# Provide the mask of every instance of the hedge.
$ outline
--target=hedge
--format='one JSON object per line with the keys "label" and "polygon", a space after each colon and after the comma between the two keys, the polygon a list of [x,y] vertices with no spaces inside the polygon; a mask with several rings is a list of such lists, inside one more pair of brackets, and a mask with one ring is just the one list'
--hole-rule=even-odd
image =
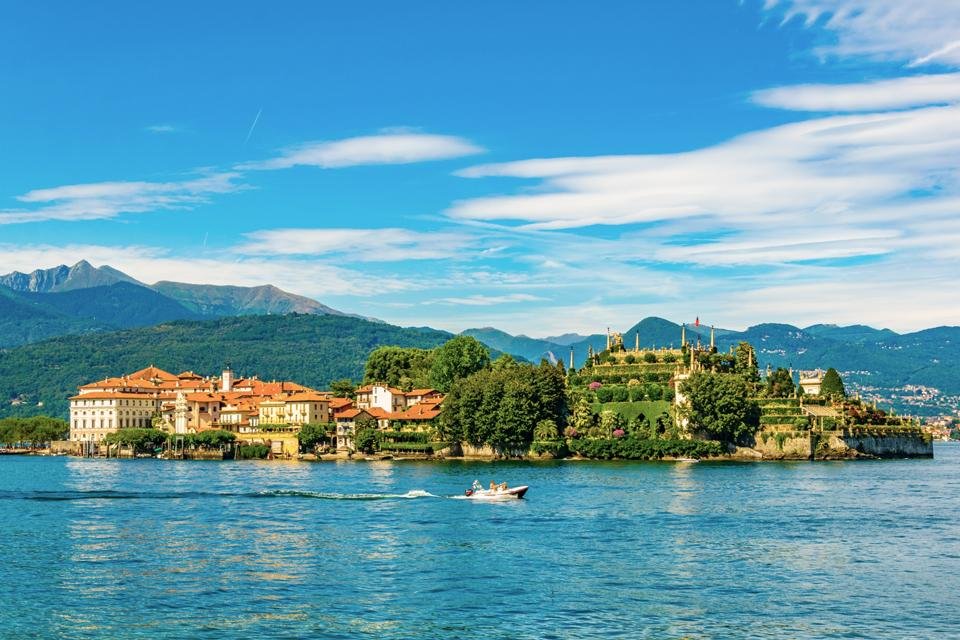
{"label": "hedge", "polygon": [[595,459],[616,459],[653,460],[665,457],[692,457],[697,458],[722,454],[725,448],[717,441],[660,439],[643,439],[626,437],[618,439],[575,439],[568,442],[570,451],[583,457]]}

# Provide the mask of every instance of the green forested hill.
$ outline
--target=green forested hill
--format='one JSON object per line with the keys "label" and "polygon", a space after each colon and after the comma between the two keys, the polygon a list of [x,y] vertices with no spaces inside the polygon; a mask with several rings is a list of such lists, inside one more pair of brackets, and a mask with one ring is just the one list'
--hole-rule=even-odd
{"label": "green forested hill", "polygon": [[347,377],[360,381],[368,354],[379,345],[394,345],[427,348],[438,346],[450,338],[451,334],[430,329],[409,329],[347,317],[290,314],[283,316],[248,316],[205,321],[177,321],[156,326],[116,332],[57,338],[0,352],[0,416],[46,414],[66,417],[69,396],[74,394],[78,385],[137,370],[151,364],[175,373],[189,369],[204,374],[218,374],[228,362],[239,376],[257,375],[262,379],[284,379],[323,389],[332,380]]}

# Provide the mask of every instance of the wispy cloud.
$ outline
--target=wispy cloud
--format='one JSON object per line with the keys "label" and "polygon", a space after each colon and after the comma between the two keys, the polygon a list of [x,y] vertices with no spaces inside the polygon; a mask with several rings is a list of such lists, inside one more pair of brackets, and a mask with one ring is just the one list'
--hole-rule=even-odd
{"label": "wispy cloud", "polygon": [[247,242],[236,248],[238,252],[253,255],[342,256],[352,262],[382,262],[412,260],[441,259],[456,257],[472,242],[471,237],[463,233],[417,231],[401,228],[360,229],[352,228],[303,228],[262,230],[245,234]]}
{"label": "wispy cloud", "polygon": [[469,296],[440,298],[427,303],[434,304],[473,306],[489,306],[525,302],[543,301],[547,299],[542,297],[529,294],[515,293],[517,294],[493,295],[486,295],[478,294]]}
{"label": "wispy cloud", "polygon": [[481,153],[483,149],[460,137],[434,134],[393,132],[331,141],[310,142],[287,149],[279,156],[268,160],[241,164],[237,168],[243,170],[265,170],[290,168],[296,166],[311,166],[323,168],[338,168],[362,165],[403,164],[455,158]]}
{"label": "wispy cloud", "polygon": [[159,134],[174,133],[180,131],[179,127],[169,124],[156,124],[145,127],[146,131]]}
{"label": "wispy cloud", "polygon": [[957,36],[960,31],[960,5],[950,0],[805,0],[766,0],[765,9],[783,13],[785,21],[801,15],[808,25],[816,24],[832,32],[837,39],[834,43],[820,48],[820,52],[841,56],[865,56],[877,59],[907,61],[913,66],[934,63],[960,67],[960,43]]}
{"label": "wispy cloud", "polygon": [[234,172],[208,174],[186,180],[167,182],[108,182],[68,185],[30,191],[17,197],[18,201],[37,207],[0,210],[0,225],[54,220],[71,221],[112,218],[125,213],[140,213],[149,211],[191,208],[206,202],[214,195],[234,192],[246,188],[237,182],[240,175]]}
{"label": "wispy cloud", "polygon": [[862,83],[842,84],[812,84],[788,86],[758,91],[753,94],[752,101],[764,106],[790,110],[833,112],[875,111],[960,102],[960,73],[903,77]]}
{"label": "wispy cloud", "polygon": [[[955,168],[960,162],[960,106],[922,108],[905,112],[821,118],[749,134],[717,146],[681,154],[541,159],[474,167],[460,173],[466,177],[503,176],[542,180],[538,192],[463,200],[448,211],[454,219],[523,222],[528,228],[557,229],[604,225],[655,224],[647,234],[656,237],[661,226],[678,235],[724,230],[726,243],[773,231],[802,240],[812,231],[834,233],[849,248],[861,246],[865,255],[895,247],[893,240],[912,224],[915,208],[960,197],[960,179]],[[816,259],[823,246],[810,242],[808,252],[795,245],[783,259]],[[958,214],[953,209],[930,214],[943,218]],[[739,247],[741,257],[748,258],[749,243]],[[849,237],[851,229],[856,230],[856,242]],[[717,241],[705,241],[712,250]]]}

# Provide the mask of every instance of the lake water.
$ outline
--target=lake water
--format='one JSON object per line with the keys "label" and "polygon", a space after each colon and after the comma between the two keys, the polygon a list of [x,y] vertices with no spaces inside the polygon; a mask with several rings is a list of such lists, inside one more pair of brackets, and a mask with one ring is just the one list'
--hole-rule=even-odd
{"label": "lake water", "polygon": [[[201,462],[0,457],[0,638],[91,638],[256,637],[382,638],[960,638],[960,446],[938,444],[934,460],[753,464],[587,463],[321,463]],[[485,505],[458,498],[474,479],[531,485],[527,500]]]}

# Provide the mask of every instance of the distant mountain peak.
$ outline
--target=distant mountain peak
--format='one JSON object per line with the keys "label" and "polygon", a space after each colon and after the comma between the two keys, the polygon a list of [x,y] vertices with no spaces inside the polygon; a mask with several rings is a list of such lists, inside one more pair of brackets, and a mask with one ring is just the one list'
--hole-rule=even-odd
{"label": "distant mountain peak", "polygon": [[172,298],[195,312],[210,316],[265,315],[280,315],[292,313],[345,316],[350,315],[327,306],[313,299],[287,292],[271,284],[248,287],[225,285],[194,284],[165,281],[161,281],[152,285],[153,289],[168,297]]}
{"label": "distant mountain peak", "polygon": [[15,291],[38,293],[52,293],[103,286],[107,286],[121,282],[125,282],[142,285],[139,281],[117,270],[107,266],[97,268],[84,259],[71,266],[61,265],[46,269],[38,269],[28,273],[14,271],[0,277],[0,285],[5,286]]}

